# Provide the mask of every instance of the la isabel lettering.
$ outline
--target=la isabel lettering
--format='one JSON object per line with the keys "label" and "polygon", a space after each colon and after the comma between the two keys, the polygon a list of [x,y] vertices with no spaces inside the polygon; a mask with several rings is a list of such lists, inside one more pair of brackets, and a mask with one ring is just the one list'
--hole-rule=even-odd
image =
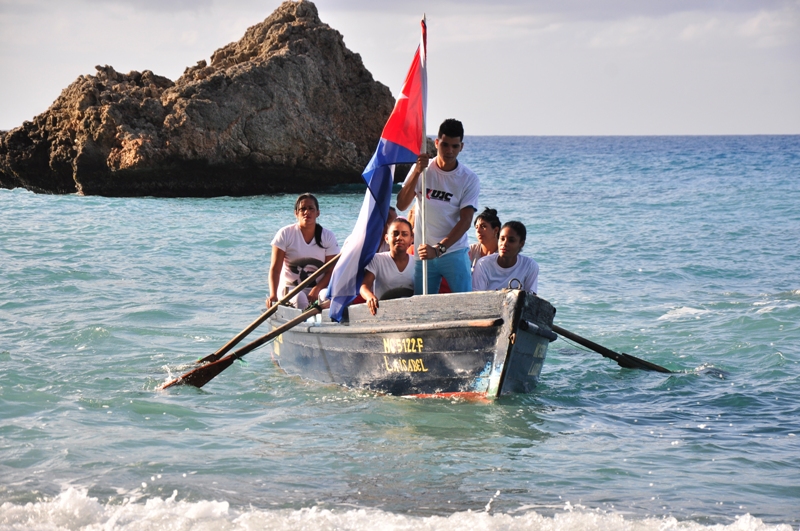
{"label": "la isabel lettering", "polygon": [[428,369],[424,365],[422,358],[414,359],[395,359],[390,362],[387,356],[384,357],[385,366],[388,372],[428,372]]}

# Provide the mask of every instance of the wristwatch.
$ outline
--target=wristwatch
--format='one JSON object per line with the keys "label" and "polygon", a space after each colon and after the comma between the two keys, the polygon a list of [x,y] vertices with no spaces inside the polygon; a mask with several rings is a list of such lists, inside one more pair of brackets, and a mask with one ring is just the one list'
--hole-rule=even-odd
{"label": "wristwatch", "polygon": [[445,245],[440,242],[441,243],[436,244],[435,248],[436,248],[438,255],[439,256],[443,255],[446,252],[447,248]]}

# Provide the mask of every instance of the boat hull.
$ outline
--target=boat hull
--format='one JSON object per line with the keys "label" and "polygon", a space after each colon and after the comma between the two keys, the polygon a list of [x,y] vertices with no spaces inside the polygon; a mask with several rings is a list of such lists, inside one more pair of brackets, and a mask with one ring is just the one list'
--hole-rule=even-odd
{"label": "boat hull", "polygon": [[[378,316],[372,316],[364,305],[351,306],[343,324],[330,322],[327,312],[297,326],[278,337],[273,345],[273,359],[286,373],[317,381],[401,396],[492,397],[510,393],[525,393],[533,390],[541,372],[549,341],[555,337],[550,330],[555,309],[546,301],[517,290],[424,296],[385,301],[381,301]],[[271,319],[272,327],[277,327],[299,314],[299,310],[281,307]]]}

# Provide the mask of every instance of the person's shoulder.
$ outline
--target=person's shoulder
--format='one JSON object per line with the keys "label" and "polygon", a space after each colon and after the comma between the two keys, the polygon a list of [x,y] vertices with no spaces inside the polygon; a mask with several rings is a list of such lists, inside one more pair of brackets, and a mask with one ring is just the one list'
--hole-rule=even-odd
{"label": "person's shoulder", "polygon": [[478,178],[477,174],[470,168],[465,164],[459,161],[458,167],[454,170],[465,176],[473,178]]}
{"label": "person's shoulder", "polygon": [[496,264],[497,257],[500,256],[496,253],[492,253],[478,259],[475,265],[475,270],[487,268],[489,268]]}
{"label": "person's shoulder", "polygon": [[480,243],[474,243],[469,245],[468,255],[471,261],[473,261],[480,258],[480,254],[481,250]]}
{"label": "person's shoulder", "polygon": [[298,229],[296,224],[290,224],[292,225],[287,225],[278,229],[278,230],[273,238],[273,241],[279,241],[284,240],[288,237],[290,237],[296,233]]}
{"label": "person's shoulder", "polygon": [[295,223],[281,227],[277,232],[279,234],[283,234],[297,232],[299,231],[299,226]]}
{"label": "person's shoulder", "polygon": [[[377,253],[376,256],[380,255],[380,259],[381,263],[389,265],[394,265],[394,262],[395,263],[390,251],[384,251],[386,252]],[[414,258],[411,256],[409,256],[409,259]]]}
{"label": "person's shoulder", "polygon": [[522,261],[525,266],[530,269],[539,270],[539,264],[531,257],[520,254],[517,258]]}
{"label": "person's shoulder", "polygon": [[385,252],[379,252],[375,254],[368,265],[368,267],[386,263],[387,260],[391,261],[392,259],[389,251]]}
{"label": "person's shoulder", "polygon": [[331,239],[335,242],[336,241],[336,237],[333,231],[325,227],[322,227],[322,238],[323,240],[327,240]]}

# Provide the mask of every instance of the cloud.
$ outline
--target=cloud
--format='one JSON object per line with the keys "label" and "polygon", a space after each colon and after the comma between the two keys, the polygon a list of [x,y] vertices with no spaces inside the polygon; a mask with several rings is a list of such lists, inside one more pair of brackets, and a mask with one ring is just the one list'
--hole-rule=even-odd
{"label": "cloud", "polygon": [[[522,16],[555,16],[567,21],[602,21],[636,17],[662,17],[689,11],[736,13],[779,10],[797,5],[797,0],[553,0],[442,0],[432,3],[428,0],[405,0],[401,3],[394,0],[315,0],[319,10],[384,13],[420,13],[436,10],[454,15],[466,12],[476,12],[491,13],[515,11]],[[80,5],[85,4],[100,9],[111,6],[121,6],[137,11],[179,13],[207,11],[216,8],[224,8],[227,12],[263,10],[266,6],[264,0],[60,0],[60,4]],[[42,0],[5,0],[0,6],[1,10],[23,6],[47,8],[52,3]],[[265,2],[272,9],[281,2]]]}
{"label": "cloud", "polygon": [[[83,0],[87,3],[101,8],[113,5],[123,6],[137,11],[154,12],[168,12],[172,13],[181,12],[195,12],[211,8],[215,4],[215,0]],[[235,5],[237,2],[231,2],[230,5]],[[74,0],[61,0],[64,1],[76,1]]]}
{"label": "cloud", "polygon": [[603,21],[635,17],[663,17],[679,13],[694,11],[737,13],[781,9],[798,3],[791,0],[593,0],[475,0],[440,1],[433,4],[428,0],[406,0],[402,3],[391,0],[318,0],[316,5],[334,10],[369,12],[403,12],[415,11],[419,13],[432,10],[435,6],[440,11],[455,15],[460,13],[480,11],[486,13],[493,13],[513,11],[526,15],[558,17],[566,21]]}
{"label": "cloud", "polygon": [[[762,0],[602,0],[466,0],[452,1],[317,0],[321,19],[342,33],[348,48],[361,55],[371,74],[398,94],[418,39],[419,16],[427,11],[429,27],[429,123],[451,116],[464,117],[471,134],[609,134],[800,133],[800,1]],[[7,82],[0,85],[0,129],[9,129],[45,110],[64,88],[80,74],[93,74],[95,64],[109,64],[121,71],[149,69],[175,80],[187,66],[208,58],[216,49],[240,38],[247,28],[267,18],[281,0],[59,0],[0,0],[0,68]]]}
{"label": "cloud", "polygon": [[785,9],[778,11],[761,11],[743,23],[738,30],[740,34],[755,41],[759,47],[776,47],[789,44],[792,40],[797,41],[800,34],[800,11],[796,10]]}
{"label": "cloud", "polygon": [[684,27],[679,36],[679,38],[685,41],[691,41],[700,39],[718,32],[721,25],[720,20],[716,17],[712,17],[704,21],[690,23]]}

